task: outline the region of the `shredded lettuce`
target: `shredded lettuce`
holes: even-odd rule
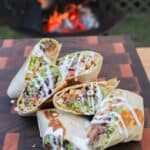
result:
[[[83,111],[81,110],[82,106],[81,106],[82,104],[79,103],[78,101],[75,101],[73,102],[72,106],[71,106],[72,110],[79,110],[79,111]],[[91,107],[88,102],[87,103],[85,103],[83,107],[85,107],[85,110],[86,112],[90,112],[91,111]],[[95,111],[95,107],[94,107],[94,111]],[[94,103],[94,106],[95,106],[95,103]],[[94,102],[96,102],[94,101]]]
[[[65,143],[64,148],[66,150],[74,150],[75,148],[74,144],[73,144],[69,142],[67,143]]]
[[[81,107],[80,104],[76,101],[72,104],[71,108],[74,110],[80,110]]]
[[[36,56],[31,56],[30,62],[29,65],[29,70],[33,70],[38,63],[39,61],[40,63],[40,59],[42,59]]]
[[[50,69],[53,76],[57,76],[60,75],[60,70],[57,68],[53,66],[49,66]]]
[[[121,107],[117,107],[113,110],[119,114],[121,114],[121,112],[123,108],[123,106],[119,106]]]
[[[101,87],[102,96],[103,100],[108,94],[108,91]]]
[[[46,135],[45,137],[44,135],[44,144],[46,145],[50,144],[50,135]]]

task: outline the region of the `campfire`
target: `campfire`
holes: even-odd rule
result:
[[[84,31],[92,29],[96,29],[99,28],[100,24],[97,18],[92,11],[92,10],[87,4],[91,1],[89,0],[88,0],[83,3],[77,4],[73,3],[69,3],[62,8],[64,9],[60,12],[58,9],[59,6],[57,5],[55,6],[53,11],[48,20],[43,26],[44,31],[49,32],[69,33],[72,32]]]

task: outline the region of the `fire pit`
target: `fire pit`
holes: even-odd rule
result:
[[[92,11],[92,9],[89,5],[88,7],[88,3],[90,3],[90,1],[85,1],[85,2],[77,4],[75,3],[69,3],[63,6],[62,8],[63,9],[59,11],[58,6],[59,8],[59,4],[55,5],[55,7],[52,13],[48,19],[48,21],[44,24],[43,28],[45,32],[51,32],[68,33],[82,31],[88,31],[86,30],[96,29],[100,27],[100,23],[96,16]]]
[[[31,1],[23,0],[26,1],[24,4],[23,10],[19,9],[20,12],[19,12],[18,12],[14,15],[13,15],[12,19],[13,25],[15,22],[15,29],[24,32],[34,35],[49,36],[57,36],[80,35],[96,35],[100,33],[104,32],[114,25],[122,16],[122,14],[117,11],[110,2],[110,0],[105,0],[105,2],[100,0],[76,0],[78,1],[68,0],[64,1],[60,0],[49,0],[50,4],[49,2],[49,7],[46,8],[48,9],[41,9],[41,4],[42,6],[45,1],[48,1],[48,0],[29,0]],[[18,14],[21,14],[19,13],[23,12],[19,18],[18,20]],[[13,8],[16,10],[19,10],[17,9]]]

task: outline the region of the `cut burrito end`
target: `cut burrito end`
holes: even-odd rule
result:
[[[61,48],[61,44],[57,41],[55,39],[49,38],[45,38],[43,39],[42,39],[36,44],[25,62],[21,67],[20,69],[14,77],[10,83],[10,84],[7,91],[7,95],[12,98],[17,98],[20,96],[21,92],[24,88],[25,86],[25,82],[28,82],[34,75],[39,69],[39,68],[43,66],[51,63],[54,64],[56,63],[56,60],[60,52]]]
[[[50,38],[44,38],[39,41],[39,42],[35,47],[28,60],[28,65],[27,72],[25,78],[27,81],[31,79],[32,77],[40,68],[41,67],[51,63],[54,64],[56,63],[56,60],[60,52],[61,46],[61,44],[57,43],[59,42],[54,39]]]
[[[71,86],[66,88],[59,92],[54,95],[53,101],[56,108],[69,112],[80,115],[94,115],[99,108],[102,101],[118,84],[120,82],[115,79],[110,79],[112,80],[96,82],[91,82],[78,85]]]
[[[25,76],[25,80],[27,83],[30,79],[31,81],[31,79],[40,68],[49,64],[50,64],[50,63],[44,55],[40,56],[32,55],[28,60],[28,66],[27,71]]]
[[[48,58],[52,61],[51,62],[55,63],[58,56],[60,52],[62,45],[63,44],[61,44],[56,40],[52,38],[44,38],[40,40],[40,49],[42,49],[47,57]]]
[[[22,93],[17,102],[17,103],[19,110],[19,114],[22,115],[29,115],[36,111],[43,103],[50,99],[51,96],[56,92],[60,85],[64,84],[63,83],[62,77],[58,67],[53,65],[49,65],[49,66],[42,67],[33,77],[26,85]]]
[[[102,63],[103,63],[103,59],[102,55],[93,51],[82,51],[78,52],[72,53],[58,59],[56,64],[58,65],[63,75],[63,76],[67,81],[74,80],[82,82],[88,81],[88,82],[96,79],[101,69]]]
[[[98,111],[91,122],[91,124],[89,128],[87,136],[89,139],[89,145],[90,145],[95,149],[104,149],[113,145],[123,142],[135,141],[139,141],[143,138],[142,137],[144,122],[144,117],[143,102],[142,97],[139,96],[131,92],[124,90],[118,89],[113,91],[110,95],[103,100],[100,110]]]

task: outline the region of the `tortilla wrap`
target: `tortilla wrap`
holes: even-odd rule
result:
[[[48,101],[49,101],[50,104],[51,97],[63,84],[64,80],[63,82],[62,77],[60,71],[58,67],[53,65],[48,65],[39,69],[39,70],[25,86],[25,87],[20,96],[18,99],[17,104],[19,111],[19,115],[24,116],[30,116],[34,114],[42,104]]]
[[[103,99],[114,89],[118,86],[119,82],[118,80],[114,78],[107,81],[92,82],[84,83],[77,85],[72,86],[65,88],[54,95],[53,102],[55,107],[61,110],[73,113],[73,114],[82,115],[94,115],[99,108]]]
[[[65,80],[69,81],[69,82],[73,80],[83,82],[96,80],[97,77],[101,69],[103,61],[103,57],[100,54],[93,51],[89,51],[88,50],[84,51],[81,51],[73,53],[71,53],[58,59],[56,63],[59,67]]]
[[[46,109],[37,112],[38,128],[39,126],[40,135],[43,140],[43,145],[45,149],[59,149],[63,148],[65,150],[89,150],[89,148],[87,146],[85,138],[86,136],[86,130],[85,123],[86,125],[88,121],[89,123],[88,119],[80,116],[73,115],[69,113],[64,112],[60,110],[54,109]]]
[[[7,95],[11,98],[17,98],[20,96],[21,92],[23,89],[25,85],[25,82],[28,82],[39,68],[45,65],[50,64],[55,64],[57,58],[60,52],[61,46],[55,39],[47,38],[43,38],[36,44],[28,57],[25,62],[21,67],[20,69],[14,77],[10,83],[8,88],[7,91]]]
[[[101,105],[101,107],[94,117],[88,130],[88,132],[87,136],[89,139],[89,144],[92,148],[93,149],[105,149],[113,145],[115,145],[119,143],[133,141],[139,141],[143,138],[142,137],[144,122],[144,113],[143,98],[135,93],[120,89],[115,89],[109,96],[104,99]]]

